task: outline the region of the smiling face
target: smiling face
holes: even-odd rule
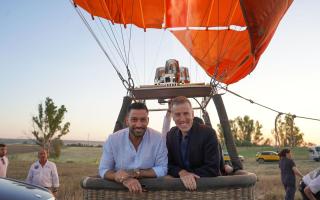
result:
[[[147,110],[143,109],[133,109],[128,113],[128,117],[127,122],[129,128],[130,134],[131,134],[136,137],[143,137],[144,134],[147,128],[149,120]]]
[[[194,113],[192,108],[189,102],[183,102],[185,103],[177,104],[173,104],[172,107],[172,117],[176,125],[184,135],[191,129],[193,123]]]

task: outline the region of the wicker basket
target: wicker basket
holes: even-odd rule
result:
[[[187,191],[183,185],[180,179],[176,178],[164,179],[166,178],[159,178],[141,179],[140,182],[146,191],[139,194],[130,193],[128,189],[117,183],[99,178],[89,177],[85,177],[81,182],[81,186],[84,191],[83,195],[85,200],[120,199],[175,199],[173,200],[182,199],[224,199],[247,200],[254,199],[254,188],[257,178],[255,174],[247,173],[243,175],[223,176],[211,178],[202,178],[197,180],[197,191]]]

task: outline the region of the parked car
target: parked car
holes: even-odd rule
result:
[[[229,152],[225,152],[224,151],[223,156],[225,162],[230,162],[230,157],[228,153]],[[244,160],[244,156],[240,155],[238,156],[241,162],[245,161]]]
[[[260,163],[268,162],[272,162],[276,161],[275,162],[280,160],[280,157],[279,157],[277,152],[271,151],[264,151],[260,152],[257,152],[256,157],[256,161]]]
[[[25,182],[20,181],[8,178],[0,178],[0,199],[3,200],[55,200],[54,196],[50,193],[50,191],[45,188],[25,183]]]

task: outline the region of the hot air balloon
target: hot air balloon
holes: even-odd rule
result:
[[[114,131],[123,128],[126,109],[133,99],[152,99],[161,97],[168,98],[181,95],[189,97],[204,97],[203,103],[207,105],[208,101],[212,98],[216,106],[222,127],[228,152],[235,168],[242,169],[231,131],[227,115],[221,96],[216,91],[216,82],[228,85],[235,83],[250,74],[256,67],[261,56],[270,42],[282,18],[294,0],[177,0],[72,0],[77,11],[100,46],[100,43],[80,11],[84,10],[94,18],[106,20],[109,25],[119,25],[124,28],[133,25],[146,31],[150,29],[164,29],[170,31],[175,37],[186,49],[194,59],[212,79],[211,85],[185,85],[181,87],[155,88],[135,88],[129,69],[129,59],[123,58],[128,74],[129,79],[125,80],[118,70],[110,55],[104,51],[110,62],[113,66],[130,94],[123,99],[123,103]],[[239,192],[245,195],[237,198],[235,195],[221,198],[250,199],[254,198],[252,187],[257,179],[253,174],[241,177],[217,177],[228,179],[222,181],[224,185],[219,188],[228,188],[227,193],[232,193],[231,188],[236,193],[236,189],[243,188],[249,189],[245,192]],[[93,188],[83,185],[89,192]],[[100,184],[104,185],[103,181],[97,180]],[[146,181],[146,185],[154,183]],[[235,187],[227,187],[234,183]],[[209,116],[205,114],[206,122]],[[159,73],[164,70],[159,68]],[[178,69],[174,73],[179,74]]]
[[[73,0],[74,4],[83,8],[93,16],[105,18],[114,24],[122,24],[125,26],[132,24],[145,30],[150,28],[159,29],[169,29],[175,36],[185,47],[193,57],[207,73],[210,76],[215,76],[218,81],[228,84],[234,83],[240,80],[253,71],[257,64],[261,55],[265,50],[272,38],[280,21],[291,4],[293,0],[265,0],[261,1],[245,0],[151,0]]]

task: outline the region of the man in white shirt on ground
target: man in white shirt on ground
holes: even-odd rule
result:
[[[48,160],[48,154],[47,150],[42,148],[38,153],[38,156],[39,160],[32,164],[29,171],[26,181],[28,183],[44,187],[48,189],[52,192],[55,197],[56,195],[58,190],[59,184],[59,179],[57,169],[55,163],[52,162]]]
[[[0,144],[0,177],[6,178],[6,174],[9,162],[7,156],[6,158],[7,150],[7,146],[4,144]]]
[[[318,168],[308,173],[307,175],[303,176],[302,180],[300,183],[300,187],[299,189],[302,195],[304,200],[319,200],[320,198],[320,168]]]

